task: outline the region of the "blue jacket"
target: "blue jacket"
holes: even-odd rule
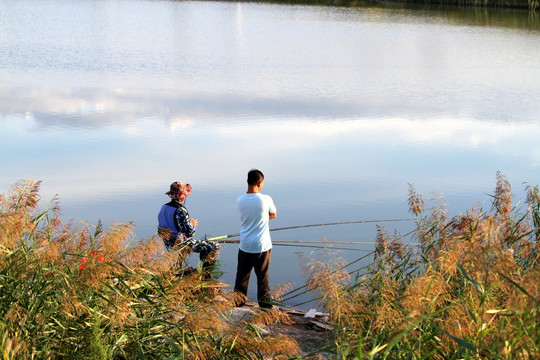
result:
[[[171,233],[169,239],[164,239],[165,245],[169,248],[173,247],[178,237],[179,232],[187,238],[191,238],[195,232],[195,227],[191,225],[188,210],[181,203],[176,200],[173,200],[168,203],[163,205],[158,215],[158,227],[161,229],[168,229]]]

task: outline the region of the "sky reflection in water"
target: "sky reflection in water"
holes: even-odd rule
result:
[[[450,197],[454,209],[465,211],[494,188],[495,171],[501,170],[512,179],[527,179],[540,162],[540,150],[536,140],[540,131],[538,122],[511,122],[453,118],[440,119],[285,117],[278,114],[233,116],[204,113],[205,108],[196,106],[160,116],[151,108],[164,109],[161,102],[134,103],[114,101],[86,114],[69,109],[81,99],[57,99],[53,103],[57,107],[55,111],[40,110],[33,113],[7,115],[2,120],[3,164],[7,164],[2,181],[6,184],[20,178],[44,179],[43,191],[48,197],[59,193],[66,216],[94,222],[98,219],[136,222],[138,236],[151,236],[155,230],[154,211],[166,198],[162,195],[172,179],[180,178],[193,184],[195,191],[189,200],[191,212],[201,220],[201,231],[211,234],[236,232],[237,216],[233,198],[244,190],[246,168],[259,167],[268,175],[266,190],[280,205],[280,216],[274,226],[362,219],[407,217],[406,204],[408,184],[413,184],[428,195],[437,190]],[[344,233],[345,237],[363,238],[371,233]],[[319,236],[332,236],[334,229],[319,229]],[[290,236],[310,237],[299,232]],[[520,160],[527,159],[526,166]]]
[[[407,211],[408,183],[429,197],[440,191],[448,202],[450,216],[467,210],[477,203],[488,209],[497,170],[507,175],[520,199],[524,183],[537,184],[540,161],[540,104],[536,96],[540,91],[540,37],[537,30],[472,26],[469,21],[451,25],[444,16],[434,18],[428,13],[224,3],[147,1],[105,2],[92,1],[43,3],[7,1],[0,4],[0,54],[0,166],[0,190],[22,177],[43,180],[42,192],[46,200],[58,193],[65,217],[89,221],[134,221],[138,238],[155,234],[156,215],[170,183],[178,179],[193,184],[194,192],[187,204],[193,217],[200,219],[197,236],[229,234],[239,232],[235,198],[245,190],[245,172],[255,166],[266,174],[265,192],[273,196],[279,214],[272,227],[343,221],[410,217]],[[326,239],[332,241],[370,241],[376,234],[375,224],[365,224],[275,232],[274,239]],[[295,248],[274,248],[273,284],[289,280],[300,282],[300,276],[287,266],[296,263]],[[234,272],[236,247],[228,245],[222,255],[226,281],[230,282]],[[399,222],[394,226],[404,233],[413,225]],[[346,258],[355,258],[360,253],[344,252]]]

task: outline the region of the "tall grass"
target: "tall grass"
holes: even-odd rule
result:
[[[164,252],[158,236],[138,241],[133,240],[132,224],[113,224],[107,230],[102,226],[64,224],[59,220],[59,203],[55,198],[46,210],[39,210],[39,182],[20,181],[0,197],[0,354],[5,359],[231,359],[294,358],[299,352],[299,343],[287,337],[278,335],[261,336],[260,326],[282,320],[282,314],[261,312],[247,321],[231,321],[233,295],[219,290],[197,273],[181,277],[175,276],[177,254]],[[413,237],[418,246],[405,245],[400,235],[379,227],[373,261],[366,265],[364,273],[351,279],[340,259],[306,262],[304,266],[310,289],[318,294],[334,327],[332,349],[324,349],[331,357],[367,359],[463,359],[474,358],[535,359],[540,357],[540,263],[540,198],[538,186],[526,186],[527,198],[520,207],[514,206],[511,186],[502,174],[498,174],[491,210],[475,209],[449,219],[443,199],[428,201],[411,186],[409,197],[410,211],[418,218]]]
[[[506,178],[498,172],[496,188],[492,198],[492,208],[488,211],[477,208],[448,220],[443,200],[437,199],[429,210],[425,210],[426,200],[411,186],[409,199],[410,211],[418,217],[414,238],[420,245],[416,247],[406,246],[398,234],[390,235],[382,228],[378,228],[377,243],[373,261],[364,274],[351,280],[341,264],[330,265],[314,261],[305,267],[311,289],[317,291],[336,329],[335,353],[337,358],[380,359],[462,359],[474,358],[535,359],[540,358],[540,268],[539,264],[540,200],[538,187],[527,187],[527,198],[524,210],[514,207],[511,187]]]
[[[139,241],[133,240],[132,224],[114,224],[106,231],[99,222],[96,226],[64,224],[60,221],[58,200],[54,200],[47,210],[38,210],[40,182],[22,181],[13,185],[0,199],[0,354],[5,359],[215,359],[289,358],[298,352],[298,345],[294,340],[280,336],[261,336],[257,328],[258,323],[278,321],[280,316],[263,313],[249,321],[230,322],[233,297],[217,290],[210,282],[202,281],[198,273],[182,277],[175,276],[177,254],[164,252],[162,242],[156,237]]]

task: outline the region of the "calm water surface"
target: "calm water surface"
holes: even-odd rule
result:
[[[193,217],[199,219],[198,236],[230,234],[240,230],[235,198],[245,190],[245,173],[254,166],[266,173],[265,192],[273,196],[279,213],[272,227],[345,221],[407,217],[407,191],[410,183],[428,197],[444,196],[451,216],[466,211],[476,204],[489,210],[497,170],[508,176],[519,200],[525,183],[538,184],[540,161],[540,34],[538,17],[526,12],[507,12],[372,8],[341,8],[243,3],[156,1],[52,1],[4,0],[0,2],[0,191],[22,177],[42,180],[43,205],[58,193],[65,218],[77,221],[133,221],[138,239],[155,235],[157,213],[170,183],[176,179],[193,184],[194,192],[186,203]],[[372,241],[376,233],[374,224],[360,224],[273,232],[273,239],[286,240]],[[274,285],[290,280],[302,284],[295,252],[315,249],[275,246],[271,278]],[[237,245],[226,245],[222,253],[224,281],[233,282]],[[352,261],[373,247],[363,246],[360,251],[342,250],[341,256]],[[405,233],[413,224],[398,223],[384,226]]]

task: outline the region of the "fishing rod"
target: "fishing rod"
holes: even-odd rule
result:
[[[304,288],[307,289],[304,291],[288,297],[285,299],[281,299],[282,303],[289,301],[302,295],[307,293],[309,289],[307,284],[305,285],[290,291],[282,296],[291,295],[291,294]],[[333,271],[334,272],[340,271],[353,264],[375,253],[373,250],[372,252],[340,268]],[[311,302],[320,300],[322,296],[318,296],[311,299],[294,305],[296,307],[304,305]],[[367,268],[370,265],[365,265],[360,268],[356,270],[350,271],[348,273],[349,276],[359,272]]]
[[[304,225],[291,226],[278,228],[270,229],[270,231],[278,231],[294,229],[313,227],[327,226],[340,225],[353,224],[368,223],[391,222],[413,221],[417,219],[413,218],[410,218],[408,219],[392,219],[370,220],[364,220],[352,221],[338,222],[324,223]],[[206,240],[213,241],[219,241],[223,243],[227,243],[229,242],[220,241],[226,239],[240,236],[240,232],[235,234],[226,235],[209,238],[206,238]]]
[[[282,299],[283,302],[288,301],[299,296],[308,292],[308,284],[304,284],[303,286],[298,287],[283,294]],[[343,266],[331,272],[334,273],[340,271],[358,262],[359,262],[376,253],[376,251],[372,250],[367,254],[350,262]],[[396,239],[398,241],[412,234],[416,230],[412,230]],[[349,272],[349,275],[351,275],[364,269],[365,269],[365,265],[359,269]],[[296,306],[305,304],[314,300],[313,298],[312,300],[304,302],[305,303],[297,304]],[[305,290],[295,295],[291,295],[303,289]],[[284,297],[289,296],[288,299]],[[413,244],[412,242],[408,244]],[[414,243],[417,244],[419,243]]]
[[[278,243],[272,245],[279,246],[299,247],[306,248],[326,249],[337,250],[347,250],[351,251],[368,252],[372,251],[373,250],[365,249],[352,248],[338,247],[332,247],[330,248],[326,246],[314,245],[303,245],[285,244]]]
[[[343,244],[364,245],[376,245],[377,242],[353,241],[337,241],[315,240],[277,240],[273,239],[272,242],[274,244],[300,243],[301,244],[305,243],[310,244]],[[222,241],[219,243],[235,243],[235,244],[241,241],[236,239],[234,240],[228,240]],[[404,245],[417,245],[420,243],[401,243]],[[207,240],[213,240],[216,238],[207,238]]]
[[[301,286],[287,292],[281,297],[283,297],[282,301],[287,301],[307,292],[308,284],[305,284]],[[332,274],[340,271],[346,268],[367,258],[375,253],[375,251],[371,251],[371,252],[360,257],[338,268],[333,270],[330,274]],[[301,290],[303,289],[307,289],[306,290],[296,295],[292,296],[290,296],[292,294]],[[289,296],[288,298],[284,297]]]
[[[316,241],[287,240],[286,240],[272,240],[272,244],[276,246],[281,246],[298,247],[307,248],[328,249],[328,246],[323,246],[322,244],[328,245],[339,244],[373,244],[375,243],[370,243],[338,242],[330,242],[324,241],[320,242]],[[354,248],[336,247],[332,246],[331,249],[334,250],[340,250],[363,251],[373,251],[370,250]],[[219,242],[221,244],[239,244],[241,240],[227,240]],[[322,245],[307,245],[303,244],[299,245],[293,243],[299,243],[297,242],[304,243],[315,243],[315,244],[319,243]],[[205,240],[213,240],[208,238]]]

